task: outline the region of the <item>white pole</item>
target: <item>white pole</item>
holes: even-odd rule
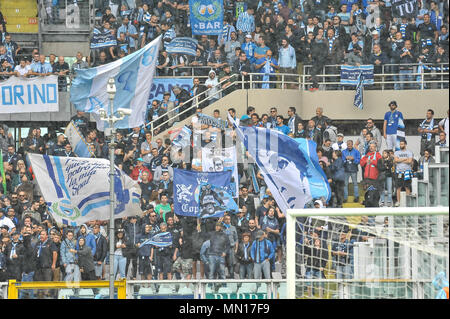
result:
[[[286,269],[287,291],[286,295],[288,299],[295,299],[295,290],[296,268],[296,242],[295,238],[296,222],[296,217],[295,217],[288,213],[286,223],[286,243],[289,243],[286,248]]]

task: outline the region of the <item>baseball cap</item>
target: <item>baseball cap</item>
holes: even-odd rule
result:
[[[143,162],[143,159],[141,158],[137,158],[136,161],[139,161]]]
[[[344,134],[340,133],[337,134],[338,138],[339,136],[344,137]]]
[[[139,135],[135,133],[134,135],[133,133],[131,137],[134,138],[138,138],[139,136]]]
[[[249,38],[251,39],[253,37],[249,34],[248,34],[244,37]]]

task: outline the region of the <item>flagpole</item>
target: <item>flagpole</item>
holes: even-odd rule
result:
[[[114,211],[115,207],[114,186],[114,161],[115,153],[114,155],[115,147],[115,133],[113,117],[113,101],[115,96],[116,90],[114,78],[110,78],[108,82],[107,91],[109,95],[109,102],[110,114],[108,118],[109,126],[107,130],[110,135],[109,149],[110,171],[109,175],[110,187],[110,215],[109,226],[110,231],[109,238],[110,236],[109,255],[109,298],[114,300],[114,283],[115,279],[114,272]],[[105,136],[107,134],[106,129],[105,131]]]

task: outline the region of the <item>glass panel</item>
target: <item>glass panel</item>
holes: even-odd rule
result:
[[[443,206],[448,206],[449,204],[449,200],[448,196],[449,192],[448,187],[449,189],[449,168],[448,166],[440,169],[441,177],[440,181],[441,191],[439,200],[439,204]]]
[[[418,184],[418,195],[417,193],[418,198],[417,199],[419,208],[420,207],[426,207],[427,205],[427,193],[428,183],[419,181]]]
[[[90,22],[89,0],[78,0],[76,5],[72,0],[60,0],[57,5],[53,5],[51,1],[41,1],[42,5],[42,8],[39,12],[42,31],[58,31],[60,32],[78,30],[89,30]]]
[[[441,148],[440,153],[440,162],[443,163],[449,163],[449,151],[448,149],[442,150]]]
[[[437,168],[429,168],[429,189],[428,187],[429,193],[429,207],[433,207],[437,206],[437,199],[436,197],[438,192],[437,187],[439,187],[438,184],[438,177],[439,171],[438,173]]]

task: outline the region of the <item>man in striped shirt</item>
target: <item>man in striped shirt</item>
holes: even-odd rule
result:
[[[242,12],[239,16],[237,21],[236,28],[238,31],[240,36],[242,37],[244,33],[250,33],[254,31],[255,31],[255,24],[254,9],[249,7],[246,12]]]

